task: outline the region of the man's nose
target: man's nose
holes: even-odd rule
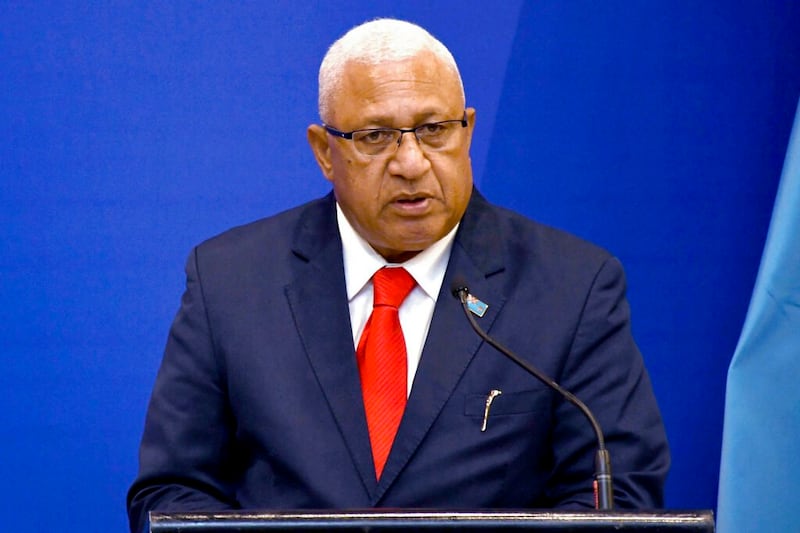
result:
[[[389,170],[392,174],[399,175],[407,179],[415,179],[421,176],[430,169],[430,163],[417,138],[414,132],[403,132],[398,141],[398,146],[389,163]]]

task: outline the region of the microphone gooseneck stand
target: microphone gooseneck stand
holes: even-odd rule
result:
[[[453,284],[452,293],[461,303],[462,308],[473,330],[486,342],[517,364],[544,384],[557,392],[569,402],[578,408],[590,423],[595,433],[598,445],[595,460],[595,470],[593,486],[595,501],[595,508],[599,510],[613,510],[613,486],[610,459],[610,454],[606,448],[603,433],[598,422],[587,406],[579,399],[550,378],[511,351],[500,344],[483,331],[472,316],[467,304],[470,289],[464,284],[457,281]]]

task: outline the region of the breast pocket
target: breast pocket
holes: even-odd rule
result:
[[[495,390],[480,394],[468,394],[465,399],[465,416],[483,419],[486,415],[488,403],[488,411],[490,417],[509,415],[528,414],[536,412],[546,412],[550,405],[550,391],[542,389],[508,392]]]

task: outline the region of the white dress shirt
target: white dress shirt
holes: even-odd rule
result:
[[[368,244],[353,228],[337,203],[337,223],[342,242],[345,278],[354,346],[358,347],[358,342],[373,308],[373,287],[371,279],[374,273],[385,266],[403,266],[413,278],[417,284],[399,308],[399,317],[406,345],[408,374],[407,385],[407,396],[410,392],[430,325],[436,302],[444,277],[458,224],[444,237],[409,260],[399,265],[389,263]]]

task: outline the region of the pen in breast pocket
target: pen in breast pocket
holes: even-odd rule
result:
[[[487,428],[489,414],[491,406],[495,398],[501,394],[502,394],[502,390],[494,389],[489,392],[486,399],[484,414],[481,432],[485,432]]]

